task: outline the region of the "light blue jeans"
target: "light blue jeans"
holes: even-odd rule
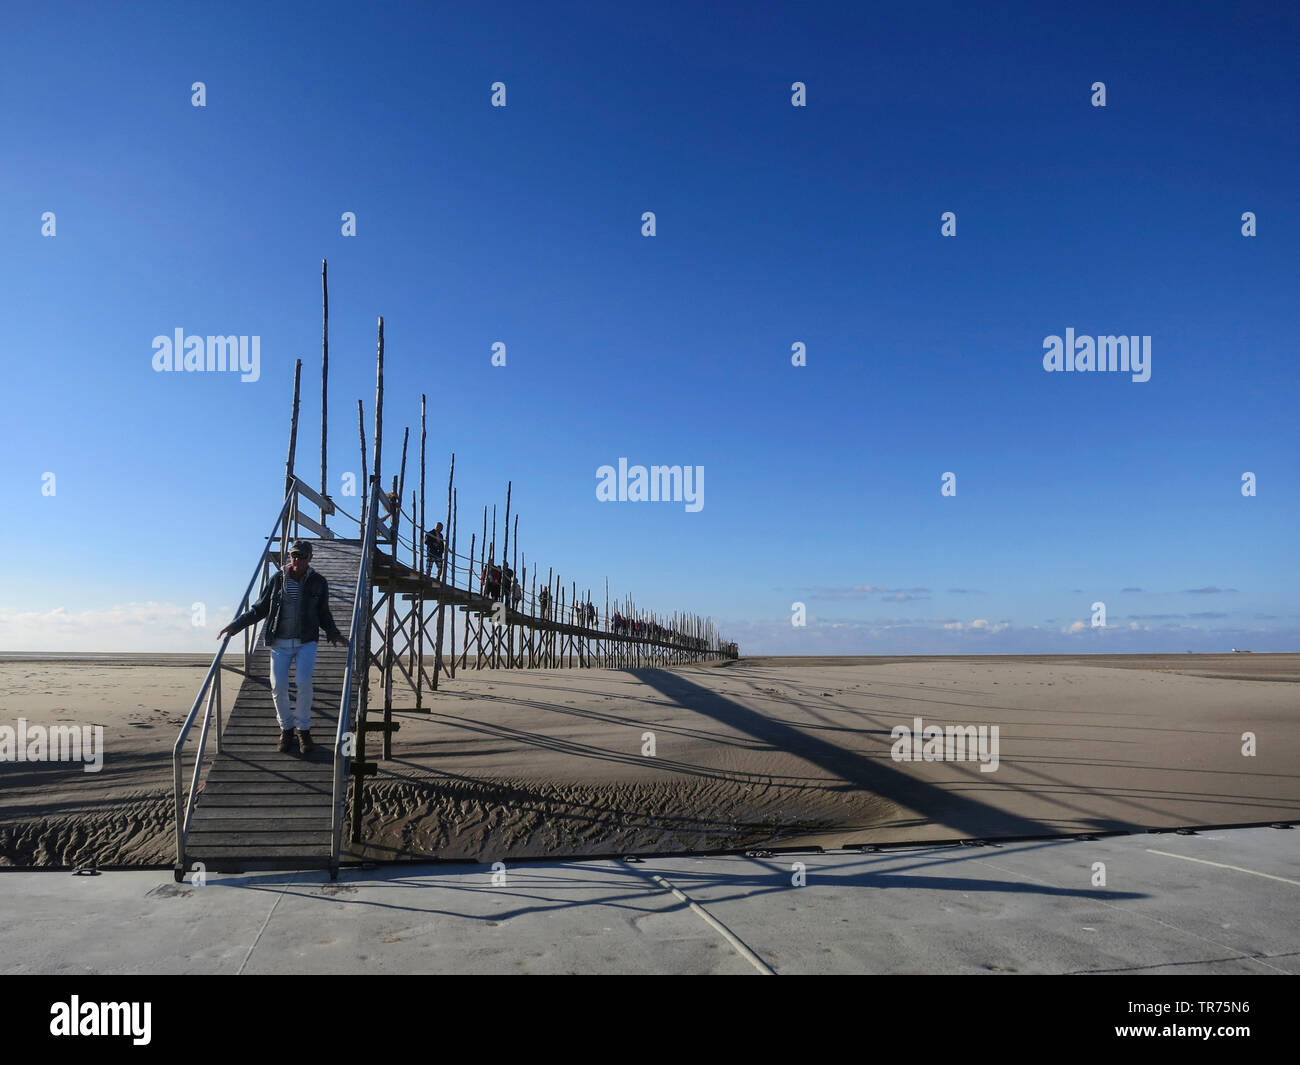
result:
[[[271,681],[278,722],[282,730],[298,729],[304,731],[310,730],[313,692],[312,678],[318,645],[316,641],[306,642],[294,639],[276,639],[271,648]],[[296,661],[295,678],[297,688],[296,713],[290,711],[289,667]]]

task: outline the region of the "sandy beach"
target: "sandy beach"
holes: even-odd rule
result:
[[[367,789],[366,843],[352,855],[382,860],[415,858],[483,861],[621,853],[659,853],[986,837],[1268,822],[1300,819],[1300,654],[750,659],[701,666],[640,670],[464,671],[415,714],[413,695],[397,690],[395,756]],[[0,762],[0,865],[168,864],[172,859],[171,747],[208,664],[195,656],[11,657],[0,660],[0,725],[103,725],[103,771],[88,774],[80,764]],[[927,725],[997,728],[997,770],[981,771],[980,761],[897,761],[893,729]],[[1243,733],[1254,733],[1255,754],[1243,755]]]

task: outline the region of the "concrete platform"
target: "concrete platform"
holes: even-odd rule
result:
[[[366,871],[344,869],[335,884],[323,873],[210,875],[205,886],[178,885],[167,871],[105,872],[93,877],[57,872],[0,871],[1,974],[251,973],[991,973],[1300,974],[1300,831],[1256,828],[1211,831],[1196,835],[1142,834],[1096,840],[1011,843],[996,847],[919,847],[873,853],[810,853],[763,858],[721,857],[520,864],[500,871],[485,865],[392,866]],[[1092,884],[1097,862],[1105,863],[1105,887]]]

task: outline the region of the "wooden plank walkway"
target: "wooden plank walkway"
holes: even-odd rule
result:
[[[445,584],[399,561],[395,563],[384,545],[375,550],[371,583],[391,588],[407,600],[420,593],[427,602],[442,602],[455,609],[479,615],[492,615],[498,603],[487,595]],[[511,625],[584,639],[667,650],[705,652],[703,644],[694,648],[675,640],[615,633],[608,629],[544,617],[506,607],[502,618]],[[473,583],[477,577],[461,573],[469,583]]]
[[[311,755],[283,754],[275,749],[280,735],[269,679],[269,652],[259,641],[224,727],[223,750],[214,760],[197,797],[186,848],[187,867],[199,861],[210,871],[236,872],[252,869],[326,868],[330,865],[334,746],[347,649],[330,646],[322,636],[313,675],[312,735],[318,746]],[[361,548],[357,540],[313,540],[312,567],[328,580],[330,609],[336,625],[347,636],[352,616]],[[361,661],[359,653],[353,679],[353,697],[360,687]]]

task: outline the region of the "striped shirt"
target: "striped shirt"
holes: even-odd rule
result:
[[[282,602],[280,615],[275,635],[275,639],[301,639],[301,582],[290,577],[286,573],[283,580]]]

